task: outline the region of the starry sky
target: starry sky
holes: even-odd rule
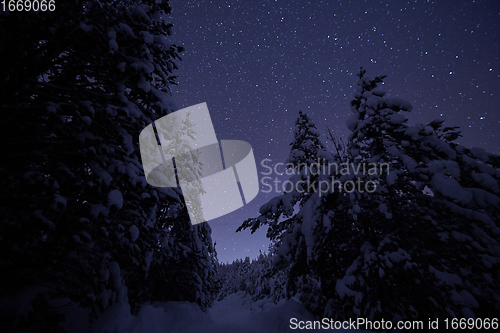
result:
[[[359,69],[363,65],[368,76],[387,75],[383,88],[389,95],[410,101],[415,108],[408,116],[410,123],[427,122],[440,118],[449,126],[460,126],[463,136],[458,142],[469,147],[481,147],[493,153],[500,154],[500,0],[469,1],[453,0],[375,1],[369,0],[333,1],[243,0],[213,1],[199,0],[195,1],[171,0],[172,12],[170,21],[174,24],[172,42],[185,46],[178,72],[178,86],[173,88],[174,99],[179,109],[206,101],[219,140],[230,139],[247,141],[252,145],[260,178],[266,170],[261,165],[265,158],[272,160],[264,163],[271,166],[284,162],[288,155],[294,124],[300,109],[308,114],[323,134],[322,138],[327,147],[333,147],[326,136],[328,126],[335,136],[346,139],[349,133],[345,124]],[[235,233],[236,228],[247,218],[258,216],[258,208],[278,193],[264,193],[265,186],[261,183],[261,191],[255,199],[237,211],[210,221],[219,258],[223,263],[247,256],[254,258],[269,245],[264,228],[251,235],[249,231]]]

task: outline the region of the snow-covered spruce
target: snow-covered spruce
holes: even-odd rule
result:
[[[342,319],[357,317],[397,320],[401,319],[447,317],[494,317],[500,310],[500,243],[499,217],[500,213],[500,157],[478,149],[468,149],[454,142],[460,135],[456,127],[443,127],[443,121],[434,121],[429,124],[409,125],[404,113],[413,110],[407,101],[387,97],[378,87],[385,77],[368,78],[361,69],[354,98],[351,104],[352,115],[346,123],[351,133],[347,146],[347,154],[318,149],[317,155],[323,163],[370,163],[388,166],[388,172],[370,173],[350,172],[344,175],[329,167],[329,173],[316,176],[315,180],[338,178],[343,181],[372,181],[377,185],[372,193],[358,191],[330,191],[325,194],[288,192],[272,199],[261,208],[260,216],[245,221],[239,230],[249,228],[253,231],[263,225],[269,225],[268,236],[273,242],[277,252],[275,265],[288,268],[287,279],[288,298],[298,293],[307,308],[317,315]],[[290,161],[306,154],[297,149],[290,154]],[[292,176],[291,182],[302,181],[301,174]],[[310,147],[302,142],[293,142],[294,147]],[[306,133],[307,126],[295,132]]]
[[[180,190],[148,186],[143,174],[137,138],[144,127],[175,109],[168,89],[176,80],[172,74],[182,48],[169,43],[170,26],[166,20],[171,9],[167,1],[120,1],[106,2],[89,0],[58,3],[57,11],[22,15],[2,15],[0,19],[1,42],[0,55],[10,66],[3,66],[0,85],[3,134],[11,139],[4,149],[5,158],[0,169],[2,206],[0,222],[0,321],[4,330],[56,331],[64,304],[77,304],[92,320],[116,302],[128,303],[134,313],[142,302],[186,300],[206,306],[211,303],[214,278],[214,253],[208,225],[191,226]]]

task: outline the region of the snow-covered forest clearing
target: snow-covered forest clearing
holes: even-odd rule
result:
[[[226,264],[218,262],[209,223],[191,224],[181,188],[149,186],[144,176],[138,140],[140,132],[155,120],[177,110],[171,91],[183,47],[170,43],[169,4],[164,1],[85,1],[58,2],[57,13],[0,16],[0,57],[7,65],[0,68],[0,85],[4,158],[0,166],[0,272],[0,326],[7,332],[290,332],[326,318],[339,323],[360,318],[387,322],[439,320],[441,330],[450,319],[468,319],[466,328],[488,327],[497,332],[500,301],[500,156],[458,144],[460,129],[438,120],[425,124],[410,124],[406,115],[414,109],[409,102],[388,95],[380,88],[385,76],[372,76],[361,68],[354,81],[347,127],[351,134],[346,141],[338,141],[330,131],[328,145],[320,139],[321,133],[306,112],[298,112],[288,157],[289,187],[262,206],[258,215],[239,222],[238,232],[249,234],[265,227],[271,246],[267,253]]]

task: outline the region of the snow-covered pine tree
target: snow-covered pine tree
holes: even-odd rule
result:
[[[185,192],[182,188],[181,204],[164,212],[159,220],[163,222],[163,228],[169,231],[159,243],[158,255],[153,257],[155,272],[148,279],[148,284],[155,290],[151,295],[151,299],[157,301],[173,301],[178,300],[195,302],[203,306],[210,305],[216,292],[216,270],[217,262],[215,250],[211,237],[211,229],[208,223],[197,223],[193,226],[187,211],[193,211],[192,206],[199,206],[199,194],[203,192],[203,188],[191,187],[189,192]],[[175,158],[176,166],[183,165],[183,171],[185,176],[197,178],[201,178],[201,166],[198,161],[199,151],[191,149],[183,138],[194,136],[193,123],[189,115],[183,122],[181,128],[162,130],[163,139],[177,148],[188,152]],[[166,150],[165,155],[173,155]],[[199,221],[199,216],[194,218]],[[175,189],[180,192],[180,188]]]
[[[347,122],[352,133],[349,139],[350,159],[358,163],[389,164],[389,171],[356,175],[357,179],[375,181],[377,185],[373,193],[354,193],[347,201],[338,196],[327,197],[326,206],[336,216],[315,251],[318,255],[318,267],[326,268],[321,272],[323,292],[328,301],[324,315],[345,319],[354,316],[369,318],[398,320],[404,318],[487,317],[500,310],[500,289],[497,283],[500,262],[498,221],[500,172],[498,168],[499,157],[477,149],[467,149],[452,142],[460,135],[453,127],[441,129],[443,122],[433,122],[428,125],[409,126],[401,111],[411,111],[409,102],[386,97],[377,87],[384,77],[370,79],[365,76],[365,71],[361,70],[354,100],[351,104],[354,115]]]
[[[320,208],[321,199],[318,191],[319,181],[324,180],[323,165],[327,162],[331,163],[337,158],[332,154],[326,151],[323,144],[319,138],[320,134],[312,120],[304,112],[299,112],[299,116],[295,123],[294,138],[292,142],[289,156],[286,161],[288,170],[292,170],[293,174],[289,180],[289,185],[284,193],[272,199],[260,208],[260,216],[246,220],[237,230],[238,231],[249,228],[253,232],[262,225],[269,225],[267,234],[276,250],[274,272],[279,275],[280,271],[287,271],[286,294],[290,297],[301,291],[303,298],[311,297],[312,290],[316,288],[318,283],[315,274],[311,269],[310,262],[314,245],[317,240],[313,231],[320,221],[317,212]]]
[[[196,303],[202,306],[209,306],[212,302],[217,291],[216,284],[217,280],[216,257],[211,235],[211,229],[208,223],[191,224],[186,208],[184,204],[174,207],[159,219],[162,223],[162,230],[166,230],[160,238],[155,254],[152,258],[151,265],[147,278],[148,294],[149,300],[161,302],[170,301],[187,301]]]
[[[300,210],[282,224],[291,227],[279,229],[281,214],[296,203],[286,193],[273,199],[261,208],[261,216],[248,220],[240,227],[254,230],[263,224],[270,224],[268,235],[281,235],[274,238],[279,258],[287,258],[291,264],[307,262],[307,269],[288,273],[288,278],[295,276],[295,292],[300,292],[304,305],[319,316],[336,318],[342,320],[355,317],[392,320],[461,317],[491,317],[498,312],[500,305],[498,278],[500,261],[498,220],[500,205],[500,157],[477,149],[468,149],[453,142],[461,135],[454,127],[442,127],[442,121],[410,126],[402,112],[412,111],[411,105],[405,101],[387,97],[378,88],[384,77],[367,78],[363,69],[360,73],[355,97],[351,104],[353,113],[347,124],[352,133],[348,139],[347,155],[329,154],[319,149],[319,154],[329,166],[327,178],[331,181],[329,191],[321,196],[310,195],[298,206]],[[298,240],[289,234],[315,240],[305,244],[306,251],[301,251]],[[362,186],[349,188],[344,185],[349,181]],[[340,180],[341,186],[332,186],[334,178]],[[297,253],[303,254],[302,261],[298,260]],[[346,162],[350,164],[346,167],[337,165]],[[366,187],[369,181],[376,185]]]
[[[22,15],[6,14],[0,16],[0,56],[10,64],[0,68],[3,122],[1,130],[5,138],[0,190],[2,201],[0,227],[0,303],[9,307],[1,310],[1,322],[7,329],[54,330],[60,317],[54,299],[64,299],[87,309],[93,319],[114,302],[128,300],[134,310],[142,302],[156,298],[173,300],[188,299],[206,303],[211,291],[203,280],[210,271],[211,243],[209,226],[193,227],[190,223],[179,189],[149,187],[144,178],[139,154],[138,139],[140,131],[153,121],[174,110],[168,87],[176,80],[172,73],[181,48],[168,42],[171,26],[166,20],[171,10],[167,1],[122,1],[106,2],[90,0],[58,3],[55,12],[27,12]],[[177,280],[162,289],[163,294],[146,281],[155,276],[170,276],[180,272]],[[178,280],[188,281],[188,286],[176,294]],[[23,308],[10,307],[14,300]],[[185,266],[178,271],[176,264]]]
[[[319,138],[320,134],[316,126],[305,112],[299,111],[299,115],[295,123],[294,134],[294,138],[290,145],[291,147],[289,156],[285,162],[298,172],[302,171],[303,168],[308,168],[313,164],[318,162],[318,151],[325,148]]]

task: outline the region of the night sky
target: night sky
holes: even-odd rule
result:
[[[383,88],[392,96],[410,101],[415,109],[408,115],[410,123],[427,122],[440,118],[449,126],[461,126],[463,137],[458,142],[469,147],[481,147],[493,153],[500,153],[500,1],[461,1],[457,0],[437,1],[294,1],[281,0],[269,1],[196,1],[172,0],[173,42],[186,48],[177,72],[179,85],[173,88],[174,98],[179,109],[206,101],[219,140],[227,139],[244,140],[252,144],[260,178],[265,169],[260,166],[263,159],[271,159],[270,165],[284,162],[288,155],[294,123],[300,109],[308,114],[323,134],[323,143],[333,148],[326,135],[328,126],[335,136],[347,139],[348,133],[345,122],[350,113],[349,107],[360,66],[365,67],[368,76],[387,75]],[[261,250],[266,251],[269,243],[262,228],[252,236],[249,231],[235,233],[236,228],[247,218],[257,216],[259,207],[277,193],[261,193],[252,202],[232,214],[210,221],[219,259],[224,262],[247,256],[255,258]]]

